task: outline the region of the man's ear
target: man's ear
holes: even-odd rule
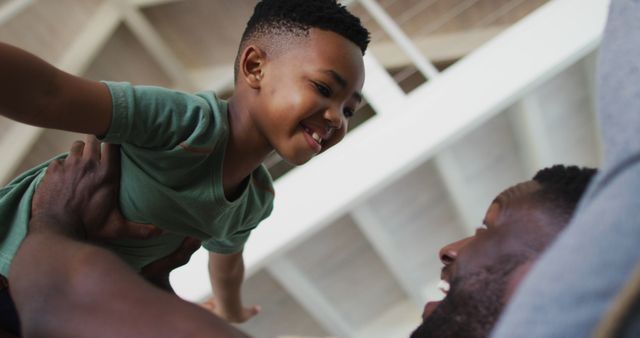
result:
[[[264,68],[266,60],[266,54],[262,49],[255,45],[249,45],[243,50],[239,65],[239,71],[241,79],[245,81],[252,89],[260,89],[260,83],[263,78]]]

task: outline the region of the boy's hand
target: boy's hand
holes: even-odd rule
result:
[[[243,323],[247,321],[255,316],[261,311],[261,307],[258,305],[254,305],[250,307],[237,306],[234,310],[229,310],[225,309],[217,303],[215,298],[213,296],[200,305],[219,317],[220,317],[231,323]]]
[[[244,265],[243,252],[239,251],[231,254],[223,254],[212,252],[209,253],[209,270],[213,293],[216,297],[208,300],[201,305],[216,315],[232,323],[241,323],[250,319],[259,313],[260,307],[255,305],[250,307],[244,307],[241,295],[241,289],[244,278]]]
[[[192,255],[200,246],[200,241],[191,237],[188,237],[182,242],[181,246],[168,256],[161,258],[149,264],[142,268],[141,275],[151,283],[160,288],[172,293],[174,292],[169,281],[169,275],[172,270],[184,265],[188,262]]]
[[[74,142],[67,158],[58,160],[52,161],[32,200],[32,218],[55,219],[61,220],[56,224],[63,224],[64,228],[56,229],[68,233],[72,233],[82,238],[97,240],[119,238],[125,237],[143,239],[160,234],[161,230],[150,224],[140,224],[125,220],[118,208],[118,191],[120,176],[120,152],[117,146],[107,145],[105,151],[101,152],[100,142],[93,136],[87,136],[86,144],[80,141]]]

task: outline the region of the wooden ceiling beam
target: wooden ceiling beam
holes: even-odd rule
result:
[[[140,8],[144,7],[160,5],[170,3],[182,1],[185,1],[183,0],[129,0],[129,3],[133,6],[140,7]]]
[[[359,2],[378,23],[394,42],[400,49],[400,53],[406,56],[425,77],[431,80],[439,75],[439,71],[425,55],[419,49],[387,12],[380,6],[376,0],[360,0]]]
[[[33,3],[33,0],[10,0],[0,6],[0,25],[1,25],[8,21],[12,19]]]
[[[470,198],[470,194],[462,173],[460,169],[460,165],[451,152],[445,149],[434,156],[433,160],[438,173],[452,205],[457,215],[465,233],[469,235],[474,233],[479,224],[477,217],[473,214],[475,202]]]
[[[418,285],[409,278],[411,268],[406,264],[407,258],[404,253],[397,250],[393,243],[392,239],[384,228],[382,222],[369,204],[365,203],[353,209],[350,214],[353,220],[363,234],[371,244],[373,248],[393,276],[395,280],[418,309],[424,303],[425,299],[421,291],[422,285]]]
[[[544,121],[543,112],[539,102],[543,99],[535,92],[529,94],[516,103],[510,110],[508,116],[514,131],[514,135],[517,141],[521,160],[524,164],[525,173],[527,177],[531,177],[540,169],[554,164],[553,148],[549,140],[548,132]]]
[[[120,12],[126,25],[138,39],[151,55],[155,59],[166,74],[174,83],[175,87],[181,90],[190,91],[196,90],[197,88],[193,80],[189,77],[188,73],[175,54],[153,26],[141,12],[139,8],[124,0],[111,0],[111,2]]]
[[[469,54],[496,36],[507,27],[498,26],[489,28],[473,30],[463,32],[443,34],[423,37],[413,35],[412,40],[418,51],[435,64],[457,60]],[[386,69],[395,69],[405,67],[412,63],[411,59],[403,52],[397,44],[391,41],[385,41],[372,44],[370,50],[382,64]]]
[[[269,263],[266,267],[270,274],[308,313],[311,316],[328,332],[334,336],[348,338],[353,337],[354,333],[354,329],[334,305],[309,277],[302,272],[289,258],[283,256]]]

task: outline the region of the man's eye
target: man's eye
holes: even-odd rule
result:
[[[330,97],[332,93],[330,88],[320,83],[315,83],[316,88],[321,95],[325,97]]]

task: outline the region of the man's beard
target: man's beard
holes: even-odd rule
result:
[[[450,283],[450,291],[439,305],[412,334],[410,338],[483,338],[489,336],[505,305],[505,295],[508,277],[515,268],[521,264],[522,260],[514,258],[508,262],[496,264],[472,275],[461,278],[454,278]]]

